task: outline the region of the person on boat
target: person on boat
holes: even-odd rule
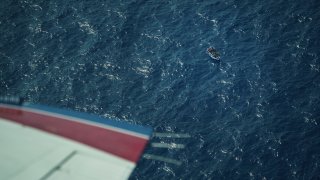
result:
[[[212,47],[210,47],[206,50],[211,53],[212,52],[214,51],[214,48]]]

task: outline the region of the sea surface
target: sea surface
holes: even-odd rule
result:
[[[0,5],[0,95],[15,95],[25,97],[28,101],[95,114],[106,117],[141,125],[151,126],[157,132],[188,133],[192,138],[182,139],[154,138],[153,142],[185,144],[185,149],[156,149],[149,146],[145,152],[183,161],[181,166],[152,160],[141,159],[130,180],[169,179],[242,179],[275,180],[279,179],[298,180],[320,179],[320,0],[314,0],[241,0],[213,0],[209,1],[185,0],[152,1],[134,0],[117,1],[83,0],[1,0]],[[215,62],[206,54],[206,49],[212,45],[221,53],[221,63]]]

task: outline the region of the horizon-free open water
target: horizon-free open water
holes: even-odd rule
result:
[[[41,1],[3,0],[0,5],[0,95],[16,95],[25,97],[29,101],[96,114],[136,124],[152,126],[156,131],[167,132],[189,133],[192,138],[182,140],[159,138],[153,141],[184,143],[187,147],[181,150],[171,149],[167,150],[147,148],[146,152],[177,159],[183,162],[181,166],[143,159],[139,163],[130,179],[296,179],[320,179],[320,108],[320,72],[319,54],[320,2],[316,0],[306,1],[299,0],[295,1],[237,1],[233,0],[219,1],[134,1]],[[214,46],[221,53],[221,63],[214,63],[205,52],[209,46]]]

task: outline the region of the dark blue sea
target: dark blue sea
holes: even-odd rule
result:
[[[0,95],[12,95],[25,97],[28,101],[90,113],[136,124],[150,126],[158,132],[188,133],[192,138],[182,139],[156,138],[151,141],[185,144],[186,149],[157,149],[150,147],[145,152],[183,161],[181,166],[142,158],[130,179],[135,180],[166,179],[209,179],[226,180],[235,179],[276,180],[280,179],[297,180],[320,179],[320,0],[273,0],[267,1],[235,0],[213,1],[189,0],[148,1],[132,0],[123,1],[73,0],[68,1],[56,0],[2,0],[0,4]],[[221,62],[214,62],[206,53],[206,49],[212,45],[221,53]]]

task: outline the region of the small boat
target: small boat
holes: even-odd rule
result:
[[[207,52],[212,59],[217,60],[219,61],[220,59],[220,55],[218,51],[214,48],[213,47],[209,47],[207,50]]]

